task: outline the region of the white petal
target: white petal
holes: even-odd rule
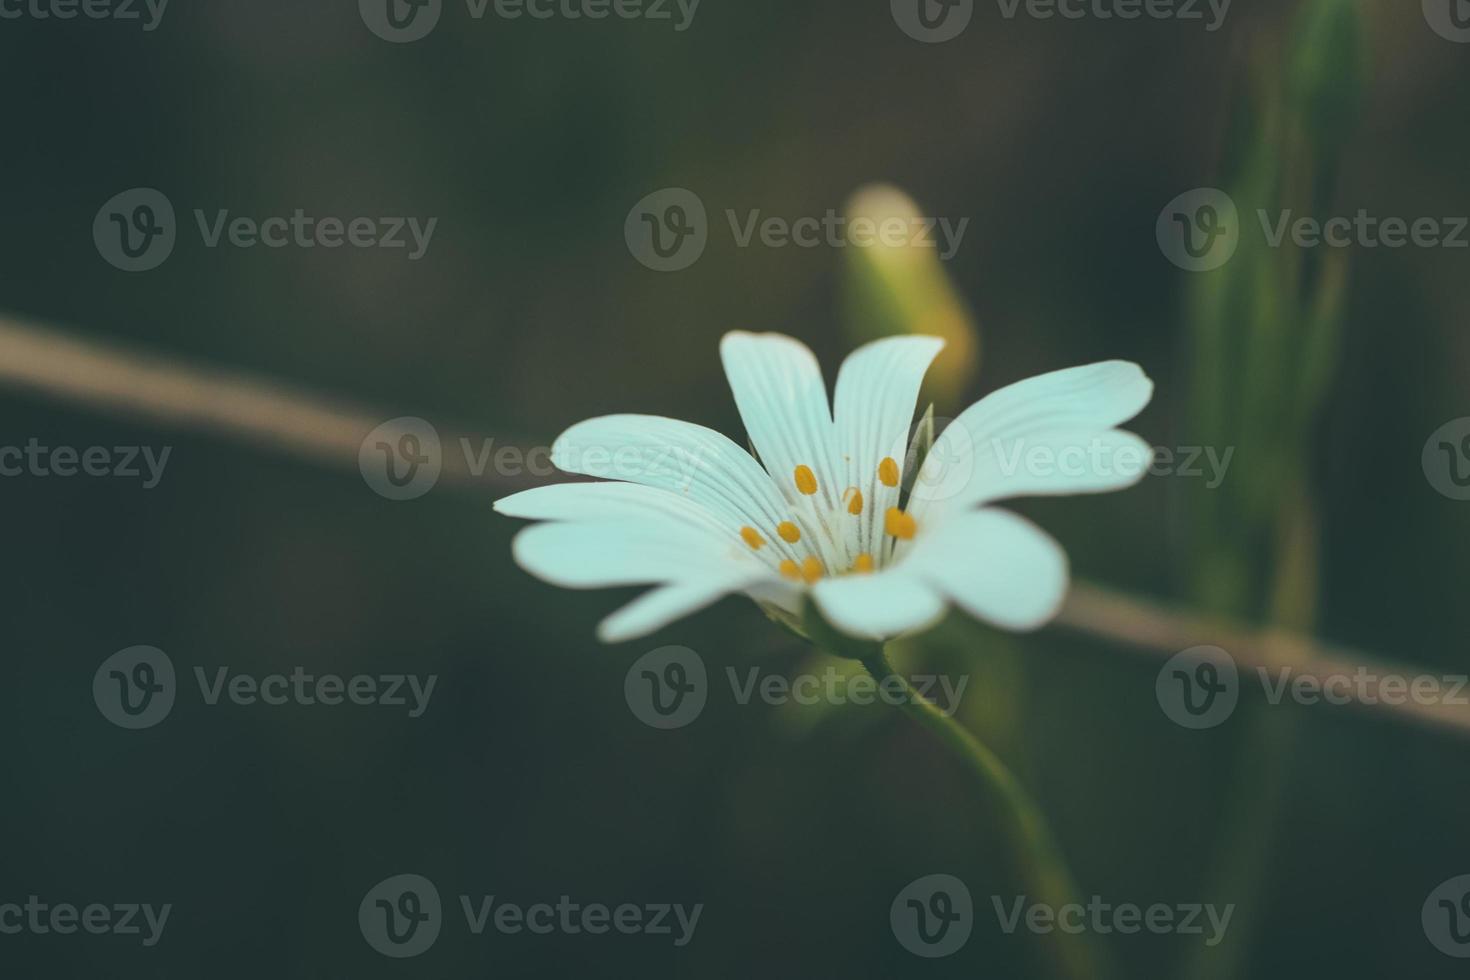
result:
[[[944,510],[961,509],[1019,495],[1055,495],[1100,492],[1128,487],[1142,478],[1151,460],[1151,450],[1140,438],[1112,428],[1137,414],[1151,397],[1152,383],[1135,364],[1112,361],[1054,372],[1007,386],[970,407],[943,431],[921,470],[914,492],[914,514],[920,518],[936,503]]]
[[[1101,430],[1113,428],[1134,417],[1149,403],[1154,385],[1137,364],[1123,361],[1107,361],[1055,371],[1027,379],[997,390],[966,410],[956,420],[980,442],[997,435],[1018,436],[1045,430],[1090,428]]]
[[[513,554],[520,567],[546,581],[565,588],[596,588],[647,583],[723,579],[734,573],[768,576],[775,575],[737,539],[732,541],[685,525],[642,521],[621,521],[612,523],[551,523],[534,525],[520,532],[513,541]]]
[[[563,471],[646,485],[671,491],[712,511],[733,530],[749,525],[768,537],[779,522],[787,519],[787,506],[768,475],[749,453],[716,431],[694,424],[656,416],[614,415],[587,420],[571,427],[556,440],[552,450],[552,462]]]
[[[938,591],[925,581],[901,569],[873,574],[856,574],[820,580],[814,587],[812,593],[824,616],[834,627],[852,636],[868,639],[885,639],[932,625],[945,615],[945,603]]]
[[[653,522],[671,521],[725,534],[729,529],[706,508],[673,491],[631,483],[605,482],[550,484],[520,492],[496,501],[493,506],[498,513],[515,518],[573,522],[639,520]]]
[[[1068,583],[1068,565],[1065,553],[1055,540],[1027,520],[1003,510],[986,509],[957,515],[927,533],[921,534],[897,570],[922,579],[948,596],[971,615],[1010,630],[1032,630],[1052,619],[1065,597]]]
[[[803,343],[779,334],[754,334],[737,331],[726,334],[721,343],[722,360],[739,412],[755,449],[778,487],[790,502],[800,503],[793,474],[798,466],[809,466],[818,482],[818,497],[830,511],[840,499],[841,488],[836,486],[838,472],[834,465],[833,423],[826,388],[817,359]]]
[[[854,487],[862,493],[865,505],[862,514],[853,520],[855,539],[865,543],[877,540],[878,528],[886,511],[899,503],[900,487],[886,487],[877,477],[879,463],[887,456],[903,467],[923,377],[945,343],[937,337],[901,336],[871,342],[854,351],[842,364],[835,391],[835,425],[837,445],[844,465],[844,489]]]
[[[1015,497],[1072,495],[1120,490],[1136,484],[1146,473],[1152,461],[1153,449],[1137,435],[1120,430],[1066,430],[1042,432],[1016,438],[997,436],[982,444],[966,445],[954,452],[955,435],[938,439],[916,482],[911,509],[919,520],[932,519],[936,512],[919,506],[920,502],[939,507],[938,514]]]
[[[679,619],[698,611],[729,594],[740,591],[745,582],[740,579],[727,578],[723,580],[707,580],[667,585],[651,590],[604,619],[598,627],[598,638],[605,643],[619,643],[643,637]]]

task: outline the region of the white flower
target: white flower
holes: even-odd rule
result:
[[[902,501],[905,458],[922,378],[943,344],[935,338],[904,336],[870,342],[846,358],[837,380],[834,411],[817,361],[806,345],[783,335],[734,332],[723,337],[720,355],[741,416],[760,462],[729,438],[699,425],[656,416],[612,415],[575,424],[554,443],[551,460],[563,471],[620,481],[560,484],[522,492],[496,502],[497,512],[545,522],[520,531],[512,546],[517,563],[535,576],[562,587],[658,586],[600,623],[599,638],[614,643],[644,636],[731,593],[744,593],[787,623],[798,624],[809,595],[828,623],[854,638],[882,640],[935,624],[952,603],[975,617],[1014,630],[1035,629],[1054,616],[1067,591],[1067,559],[1059,544],[1030,522],[991,505],[1009,497],[1104,492],[1134,485],[1149,466],[1152,450],[1137,436],[1114,428],[1135,416],[1152,397],[1152,381],[1133,363],[1114,361],[1062,370],[1013,384],[978,401],[943,430]]]

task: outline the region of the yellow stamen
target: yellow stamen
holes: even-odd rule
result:
[[[863,493],[855,487],[847,490],[847,507],[848,513],[855,516],[861,514],[864,503]]]
[[[777,528],[778,535],[785,541],[793,544],[798,542],[801,538],[801,533],[798,527],[793,523],[789,521],[784,521],[779,524]]]
[[[746,526],[741,528],[740,535],[747,545],[754,550],[758,550],[766,544],[765,539],[752,527]]]
[[[895,460],[890,457],[885,457],[880,463],[878,469],[878,477],[884,485],[891,488],[898,486],[900,478],[899,468]]]
[[[815,557],[809,556],[804,559],[801,571],[802,576],[808,584],[814,583],[822,577],[824,570],[820,560]]]
[[[909,514],[897,508],[889,508],[885,516],[885,532],[891,536],[903,540],[911,539],[916,535],[917,525],[915,519]]]
[[[795,483],[799,492],[808,496],[814,495],[818,489],[817,480],[812,470],[807,465],[799,465],[795,468],[794,475]]]
[[[874,560],[871,554],[864,553],[858,555],[854,562],[853,571],[857,573],[871,573],[874,569]]]
[[[780,573],[788,579],[799,580],[802,576],[801,569],[795,561],[790,559],[785,559],[780,563],[779,568]]]

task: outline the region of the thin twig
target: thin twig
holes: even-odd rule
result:
[[[194,365],[0,317],[0,384],[58,401],[178,429],[226,437],[316,463],[356,469],[364,437],[392,416],[242,373]],[[1385,678],[1412,680],[1427,672],[1287,631],[1254,629],[1079,582],[1057,620],[1059,626],[1163,659],[1197,645],[1217,645],[1230,653],[1245,674],[1291,667],[1293,678],[1308,677],[1319,683],[1344,675],[1354,679],[1352,694],[1359,694],[1359,673],[1367,672],[1358,706],[1439,730],[1470,736],[1470,705],[1443,698],[1429,704],[1396,695],[1385,701],[1381,685]],[[547,474],[524,469],[510,474],[455,448],[470,447],[481,454],[489,439],[440,433],[444,445],[442,481],[452,486],[503,491],[547,482]],[[495,447],[531,447],[529,440],[496,438]],[[520,457],[530,462],[536,450],[526,449]]]
[[[1076,583],[1057,620],[1056,625],[1131,648],[1157,660],[1196,646],[1208,645],[1222,648],[1232,656],[1243,676],[1268,677],[1274,687],[1286,676],[1292,684],[1305,677],[1319,690],[1331,680],[1334,698],[1350,692],[1354,707],[1379,710],[1415,724],[1470,736],[1470,686],[1457,691],[1455,680],[1355,649],[1329,644],[1299,633],[1277,629],[1257,629],[1124,594],[1094,584]],[[1439,697],[1415,698],[1412,687],[1416,678],[1433,676],[1440,686]],[[1385,679],[1395,687],[1384,691]]]
[[[374,429],[394,417],[342,401],[330,399],[303,388],[151,354],[0,316],[0,383],[53,400],[168,427],[226,437],[316,463],[356,468],[363,441]],[[513,470],[495,467],[487,441],[440,429],[443,482],[504,492],[547,482],[554,472],[525,449],[529,440],[496,439],[494,449],[512,446],[523,463]]]

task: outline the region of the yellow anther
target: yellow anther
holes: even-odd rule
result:
[[[885,532],[896,539],[907,540],[911,539],[916,535],[917,525],[915,519],[909,514],[897,508],[889,508],[885,516]]]
[[[899,486],[900,476],[898,465],[892,457],[885,457],[880,463],[878,469],[878,477],[884,485],[891,488]]]
[[[816,583],[823,575],[824,570],[821,561],[815,557],[809,556],[804,559],[801,570],[802,576],[808,584]]]
[[[818,489],[818,483],[812,470],[807,465],[799,465],[795,468],[794,475],[795,483],[799,492],[808,496],[814,495]]]
[[[766,542],[764,538],[752,527],[746,526],[741,528],[740,533],[741,537],[750,548],[757,550],[764,546]]]
[[[875,566],[873,557],[869,553],[858,554],[854,562],[853,571],[857,573],[871,573]]]
[[[778,535],[785,541],[794,544],[801,540],[801,533],[798,527],[793,523],[789,521],[783,521],[778,525],[777,530]]]
[[[788,579],[799,580],[802,576],[801,569],[795,561],[790,559],[785,559],[780,563],[779,568],[780,573]]]
[[[864,505],[864,500],[862,492],[855,487],[848,490],[846,496],[848,513],[852,515],[860,515]]]

